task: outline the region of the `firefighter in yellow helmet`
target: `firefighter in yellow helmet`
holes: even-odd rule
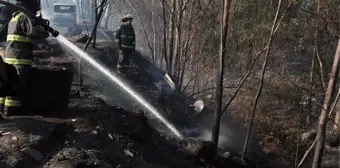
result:
[[[33,53],[34,45],[33,41],[45,39],[49,37],[48,31],[42,26],[38,25],[36,18],[32,18],[24,13],[20,11],[14,12],[11,20],[8,25],[7,44],[6,48],[4,61],[9,64],[14,65],[18,72],[19,76],[20,83],[23,90],[20,96],[16,96],[6,97],[5,102],[5,113],[8,115],[12,115],[21,114],[23,109],[24,105],[22,101],[26,94],[28,79],[33,61]],[[40,0],[17,0],[17,5],[29,10],[34,17],[36,14],[41,8]]]
[[[125,16],[120,20],[123,22],[116,31],[115,36],[116,41],[118,45],[121,55],[120,54],[119,62],[117,67],[118,71],[120,68],[128,67],[130,64],[131,56],[134,50],[135,50],[136,40],[135,33],[134,29],[132,25],[133,18],[132,15],[129,14]]]

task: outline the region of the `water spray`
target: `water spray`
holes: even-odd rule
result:
[[[132,90],[129,86],[122,82],[119,78],[114,75],[107,69],[102,66],[92,58],[86,53],[71,42],[61,35],[60,34],[57,38],[57,39],[60,43],[73,51],[80,57],[88,62],[105,75],[111,80],[122,88],[133,98],[142,105],[150,112],[154,115],[168,127],[178,138],[183,139],[183,135],[168,121],[150,104],[137,93]]]

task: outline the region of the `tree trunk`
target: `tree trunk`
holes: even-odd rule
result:
[[[333,133],[336,134],[340,134],[340,110],[337,110],[334,123],[333,126]]]
[[[217,71],[216,94],[216,102],[217,100],[216,107],[214,116],[214,120],[212,134],[212,139],[213,143],[216,145],[216,149],[217,151],[219,137],[220,123],[221,114],[222,110],[222,106],[223,88],[224,68],[225,64],[226,50],[225,48],[227,40],[228,21],[229,17],[229,11],[231,4],[231,0],[224,0],[223,3],[222,17],[221,24],[221,34],[220,41],[219,62],[219,67]]]
[[[317,141],[314,156],[312,168],[320,168],[322,160],[325,142],[325,135],[327,122],[328,120],[327,113],[330,106],[332,97],[334,93],[333,92],[337,76],[339,70],[340,50],[340,40],[339,38],[338,45],[333,63],[333,64],[329,81],[324,100],[323,105],[319,119],[318,129],[317,136]]]
[[[152,0],[152,14],[151,12],[152,18],[152,25],[153,41],[153,51],[152,58],[153,64],[156,64],[156,35],[155,20],[155,3],[154,1],[156,0]]]
[[[100,13],[96,14],[96,19],[95,19],[96,21],[93,28],[91,35],[85,45],[83,49],[85,52],[91,42],[95,38],[96,34],[100,19],[102,17],[104,10],[105,7],[107,3],[107,0],[102,0],[100,5],[101,7],[99,8],[99,12]],[[95,45],[95,41],[93,44]]]
[[[103,17],[104,21],[103,27],[107,29],[108,29],[109,22],[111,13],[111,8],[110,10],[111,5],[109,4],[108,5],[106,11],[105,9],[104,19]]]
[[[83,50],[86,51],[89,45],[95,36],[95,35],[97,31],[96,32],[99,22],[99,21],[102,15],[103,15],[104,9],[107,3],[107,0],[102,0],[101,5],[101,9],[100,7],[99,14],[97,16],[95,24],[93,29],[91,35],[84,46]],[[78,63],[79,75],[79,89],[81,89],[83,85],[83,77],[82,70],[83,72],[82,62],[80,58]],[[95,47],[95,41],[93,44],[93,47]]]
[[[94,2],[95,6],[94,5],[95,11],[95,27],[94,27],[92,32],[91,35],[93,39],[92,47],[95,48],[96,46],[97,29],[97,28],[100,23],[98,22],[100,22],[100,18],[98,18],[99,13],[98,10],[98,4],[97,0],[93,0],[96,2]]]
[[[176,14],[175,16],[176,8],[176,0],[172,0],[171,2],[172,6],[171,13],[169,31],[169,42],[168,63],[168,67],[167,71],[172,75],[173,75],[173,67],[174,51],[175,39],[174,41],[175,33],[175,26]]]
[[[163,56],[165,61],[166,67],[167,72],[170,68],[169,65],[168,61],[169,63],[169,58],[167,52],[167,22],[166,18],[165,1],[167,0],[163,0],[161,6],[162,4],[162,8],[163,22]],[[162,59],[161,61],[163,61]]]
[[[176,27],[177,29],[176,50],[176,54],[175,52],[176,59],[174,63],[175,63],[176,67],[176,71],[175,73],[178,80],[177,85],[177,90],[179,93],[180,89],[181,78],[180,80],[180,78],[182,66],[184,66],[183,68],[185,69],[185,65],[183,61],[181,52],[182,50],[182,26],[183,12],[179,10]],[[181,4],[179,2],[179,8]]]
[[[312,111],[312,97],[313,81],[314,67],[315,61],[315,57],[316,51],[314,51],[314,52],[311,65],[309,79],[309,88],[308,105],[308,110],[306,118],[306,125],[309,126],[310,124],[310,119]]]

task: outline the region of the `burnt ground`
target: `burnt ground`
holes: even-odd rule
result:
[[[116,107],[110,107],[101,100],[90,95],[86,95],[81,98],[74,97],[70,99],[69,108],[68,112],[63,115],[58,116],[58,118],[31,116],[27,117],[7,117],[5,121],[1,123],[1,127],[5,134],[0,137],[1,147],[1,167],[83,167],[116,167],[119,165],[122,167],[199,167],[194,164],[185,158],[184,154],[177,151],[177,141],[166,140],[162,138],[148,126],[147,121],[143,114],[138,112],[128,112]],[[28,147],[36,152],[26,154],[24,149]]]
[[[181,168],[186,167],[209,167],[214,164],[217,167],[240,167],[229,161],[221,158],[217,160],[209,157],[209,152],[201,152],[191,153],[183,149],[185,143],[161,134],[149,125],[161,125],[155,118],[149,117],[145,117],[146,113],[133,103],[131,110],[125,110],[117,106],[113,106],[97,96],[96,90],[102,94],[104,90],[110,93],[111,87],[101,90],[100,89],[106,79],[98,80],[87,76],[81,94],[76,94],[78,77],[75,72],[73,84],[70,97],[67,111],[58,111],[47,115],[37,114],[32,114],[28,116],[10,116],[0,121],[0,168],[33,168],[37,167],[56,168],[109,167],[134,167],[150,168],[175,167]],[[36,60],[37,64],[49,64],[49,66],[63,66],[71,69],[75,67],[76,58],[68,57],[58,57],[62,55],[60,52],[48,53],[39,52],[40,57]],[[144,80],[137,70],[133,70],[124,77],[132,79],[128,82],[133,85],[140,80]],[[141,92],[144,91],[143,95],[149,95],[148,100],[154,102],[157,94],[147,90],[148,87],[139,86],[137,90]],[[120,93],[116,93],[114,97],[125,97],[130,105],[129,98]],[[51,57],[43,57],[47,54],[53,55]],[[208,153],[205,155],[200,155],[200,153]],[[88,72],[88,67],[83,72]],[[158,107],[162,108],[160,104]]]

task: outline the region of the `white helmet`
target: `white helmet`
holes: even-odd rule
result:
[[[130,19],[132,20],[133,18],[131,14],[128,14],[124,16],[121,20],[123,22],[125,22]]]

